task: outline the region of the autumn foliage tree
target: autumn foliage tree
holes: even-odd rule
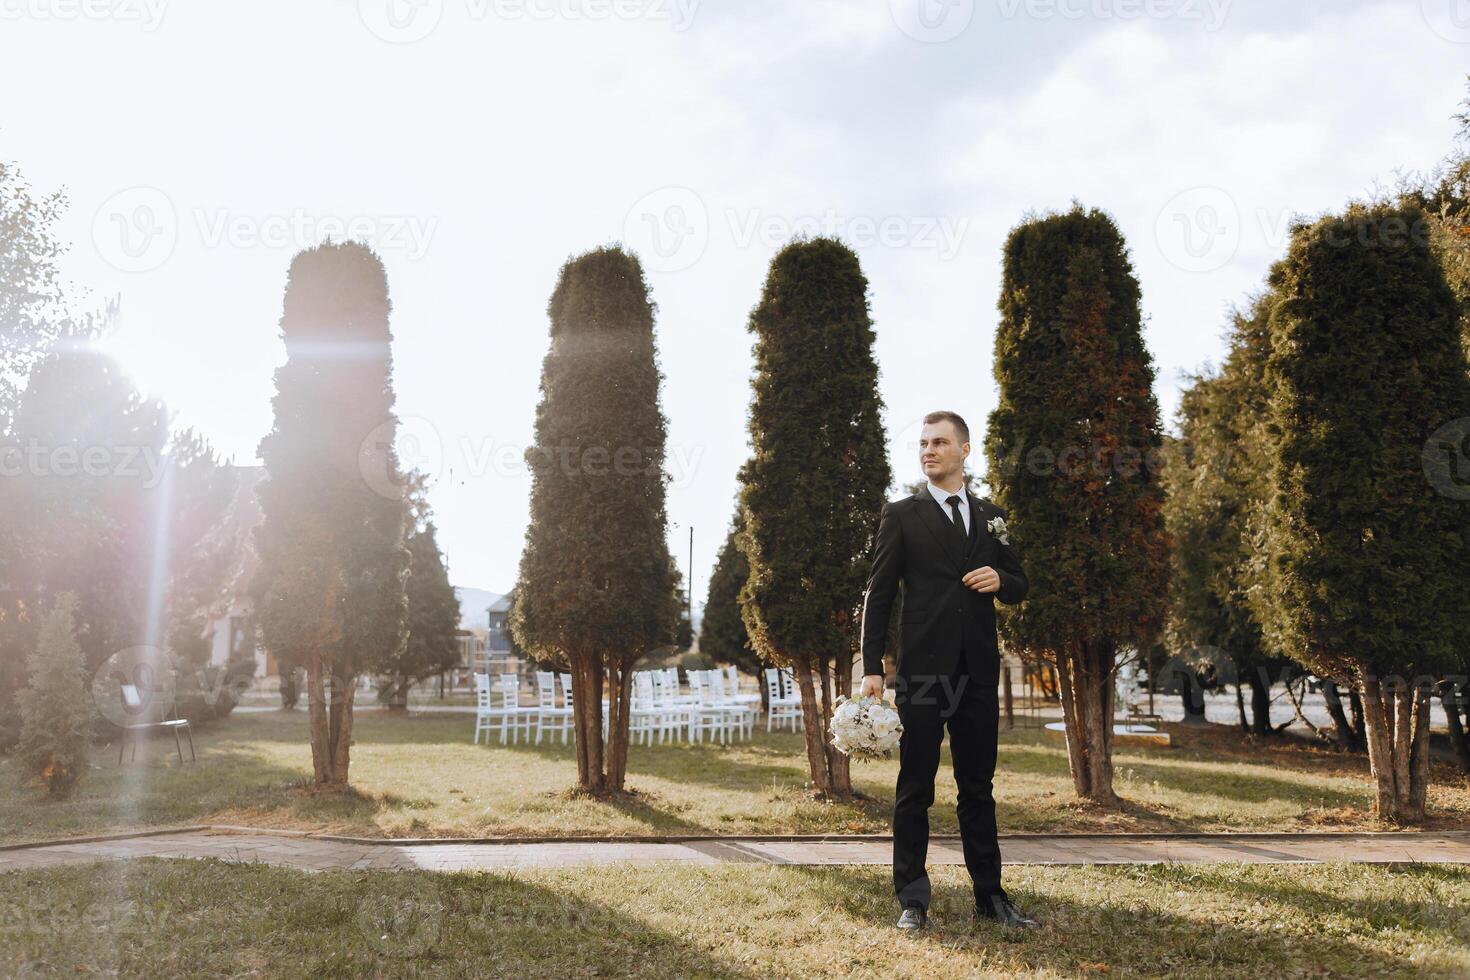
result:
[[[750,318],[756,365],[749,425],[754,455],[741,469],[743,529],[737,540],[749,564],[749,575],[740,595],[742,614],[758,658],[793,670],[801,697],[810,775],[817,793],[841,797],[852,794],[848,759],[831,745],[828,733],[835,695],[850,694],[854,659],[859,651],[861,601],[869,571],[869,555],[890,475],[883,430],[866,281],[855,252],[835,239],[819,238],[788,243],[772,260],[762,295]]]
[[[603,247],[571,259],[564,265],[549,304],[551,343],[543,365],[534,443],[525,453],[532,476],[531,516],[509,619],[515,641],[537,660],[568,663],[573,678],[575,733],[579,789],[595,794],[623,791],[626,777],[632,668],[643,655],[672,642],[679,614],[674,563],[667,544],[665,450],[666,422],[659,405],[660,374],[654,336],[654,310],[638,259],[617,247]],[[604,671],[609,681],[609,736],[604,753],[602,706]]]
[[[1266,631],[1289,655],[1324,676],[1346,673],[1356,678],[1362,692],[1377,813],[1386,820],[1409,824],[1423,820],[1428,782],[1430,694],[1438,674],[1455,670],[1463,661],[1465,596],[1470,595],[1470,513],[1459,472],[1470,396],[1470,376],[1459,335],[1457,303],[1430,243],[1426,214],[1415,205],[1354,205],[1342,213],[1294,228],[1287,255],[1271,269],[1270,284],[1278,295],[1270,314],[1271,352],[1265,368],[1271,403],[1268,450],[1270,490],[1263,561],[1265,587],[1270,598]]]
[[[1118,801],[1112,787],[1113,674],[1119,654],[1148,649],[1161,635],[1167,608],[1169,546],[1164,524],[1158,457],[1162,441],[1152,363],[1141,334],[1140,292],[1121,233],[1107,214],[1075,206],[1069,211],[1025,221],[1011,232],[1005,244],[995,359],[1000,402],[990,417],[985,443],[988,485],[1025,540],[1031,589],[1026,603],[1000,610],[999,628],[1010,649],[1021,655],[1046,659],[1057,666],[1074,788],[1081,797],[1112,805]]]
[[[265,645],[283,664],[305,666],[315,783],[320,788],[344,789],[348,782],[354,699],[359,675],[375,672],[402,652],[406,639],[409,508],[393,442],[396,433],[386,273],[379,258],[362,244],[330,242],[298,254],[291,263],[280,324],[288,361],[275,372],[274,426],[258,447],[267,472],[256,491],[264,518],[255,531],[260,562],[250,589]]]

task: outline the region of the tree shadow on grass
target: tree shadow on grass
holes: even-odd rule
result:
[[[1397,879],[1413,881],[1428,888],[1438,885],[1456,894],[1448,905],[1425,898],[1384,897],[1373,891],[1346,896],[1306,886],[1299,881],[1284,881],[1281,875],[1266,883],[1242,876],[1234,866],[1169,864],[1158,867],[1161,883],[1178,883],[1178,887],[1207,887],[1212,890],[1262,902],[1289,903],[1308,915],[1338,915],[1362,922],[1366,928],[1391,930],[1409,928],[1442,933],[1463,943],[1470,943],[1470,868],[1445,864],[1421,864],[1389,868],[1372,867],[1370,873],[1385,873]]]
[[[1132,769],[1132,780],[1157,783],[1172,790],[1245,802],[1288,801],[1305,809],[1317,806],[1362,806],[1372,803],[1371,787],[1364,783],[1360,791],[1306,784],[1264,774],[1238,774],[1221,772],[1220,767],[1202,759],[1198,763],[1174,761],[1159,763],[1144,759],[1115,756],[1114,773]],[[1012,745],[1004,755],[1005,768],[1010,771],[1067,777],[1068,771],[1065,757],[1058,759],[1038,749]]]
[[[1107,972],[1122,975],[1223,977],[1298,974],[1316,976],[1417,976],[1420,969],[1413,961],[1370,948],[1338,930],[1318,932],[1301,924],[1283,929],[1264,917],[1257,927],[1241,923],[1245,916],[1224,914],[1215,908],[1200,909],[1198,917],[1172,912],[1093,887],[1092,893],[1108,896],[1089,903],[1006,881],[1006,891],[1018,908],[1042,922],[1042,929],[1022,930],[974,919],[974,896],[963,868],[952,869],[958,874],[929,873],[935,877],[927,930],[900,937],[893,925],[899,912],[888,867],[792,866],[809,882],[820,902],[901,939],[959,952],[995,953],[1000,947],[1031,969],[1067,976]],[[1390,916],[1408,903],[1376,900],[1338,899],[1340,912],[1362,921],[1381,911]],[[1280,898],[1270,888],[1245,888],[1237,893],[1251,901],[1233,903],[1240,914],[1258,908],[1256,900]],[[1179,884],[1165,876],[1157,880],[1158,895],[1178,891]],[[1196,890],[1231,894],[1213,881],[1191,883]],[[1094,873],[1117,876],[1133,873],[1130,868],[1098,868]],[[1442,928],[1415,921],[1427,931]]]
[[[744,978],[756,975],[694,947],[676,935],[603,904],[510,875],[490,873],[326,872],[311,874],[259,865],[187,859],[69,867],[0,876],[0,894],[14,913],[0,967],[19,966],[23,975],[122,974],[163,978],[237,974],[346,977],[451,976],[646,976]],[[72,919],[91,928],[56,928]]]

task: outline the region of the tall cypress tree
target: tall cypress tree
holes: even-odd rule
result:
[[[509,622],[516,641],[537,659],[569,662],[573,677],[579,788],[595,794],[623,791],[626,774],[632,666],[645,654],[672,641],[679,612],[675,570],[667,542],[665,452],[666,422],[659,405],[660,374],[653,330],[655,312],[638,258],[616,247],[603,247],[567,261],[549,303],[551,346],[544,362],[533,446],[525,453],[532,474],[531,515]],[[604,753],[601,702],[605,670],[609,681],[609,739]]]
[[[1169,634],[1180,651],[1219,651],[1235,670],[1237,690],[1249,685],[1252,708],[1249,722],[1242,716],[1242,726],[1258,734],[1275,734],[1269,716],[1271,683],[1291,662],[1266,647],[1259,622],[1248,598],[1253,590],[1254,529],[1266,496],[1264,450],[1260,430],[1267,406],[1263,374],[1268,342],[1267,330],[1268,296],[1233,316],[1228,357],[1218,371],[1197,376],[1182,396],[1179,413],[1180,438],[1170,443],[1162,476],[1167,489],[1166,520],[1172,543],[1171,612]]]
[[[1456,460],[1433,453],[1432,433],[1470,410],[1470,377],[1458,334],[1458,306],[1429,243],[1426,215],[1415,206],[1353,205],[1343,214],[1294,228],[1287,256],[1273,267],[1270,282],[1280,296],[1270,314],[1271,352],[1265,369],[1271,400],[1265,582],[1271,601],[1267,630],[1289,655],[1324,675],[1356,675],[1363,693],[1368,748],[1380,818],[1405,823],[1423,820],[1429,772],[1429,695],[1435,673],[1454,669],[1463,650],[1463,603],[1470,590],[1470,504],[1447,491]]]
[[[990,418],[985,443],[989,485],[1026,543],[1031,591],[1026,603],[1004,609],[998,624],[1012,650],[1053,662],[1058,669],[1074,788],[1081,797],[1114,805],[1111,756],[1115,664],[1119,653],[1147,650],[1160,636],[1167,608],[1168,552],[1158,460],[1162,439],[1151,358],[1141,337],[1140,291],[1120,232],[1108,215],[1076,205],[1070,211],[1025,221],[1006,240],[994,365],[1001,398]]]
[[[379,258],[364,245],[328,243],[299,253],[290,264],[280,327],[289,358],[275,374],[274,427],[258,446],[267,473],[255,489],[264,515],[255,532],[260,562],[251,589],[264,643],[282,663],[306,667],[315,781],[318,787],[344,788],[348,781],[354,700],[358,677],[399,656],[406,641],[406,581],[410,557],[405,541],[409,512],[393,441],[396,430],[386,273]]]
[[[711,576],[701,626],[699,644],[700,652],[709,656],[717,663],[731,664],[753,673],[761,670],[763,666],[752,647],[740,610],[739,593],[749,576],[749,566],[738,544],[738,537],[745,522],[738,506],[730,530],[718,554],[715,568]]]
[[[853,662],[859,651],[861,603],[877,519],[891,477],[883,430],[866,281],[856,254],[837,239],[819,238],[788,243],[772,260],[762,295],[749,320],[757,363],[749,425],[754,454],[740,470],[745,527],[738,540],[751,568],[739,602],[756,653],[762,660],[793,668],[801,695],[810,774],[817,793],[842,797],[852,794],[848,758],[832,748],[828,734],[834,694],[850,694]]]

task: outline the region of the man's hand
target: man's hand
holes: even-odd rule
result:
[[[884,675],[880,674],[871,674],[863,677],[860,689],[860,696],[871,696],[882,697],[884,693]]]
[[[983,566],[966,573],[962,579],[963,584],[967,587],[981,593],[997,592],[1000,587],[1000,578],[998,572],[990,566]]]

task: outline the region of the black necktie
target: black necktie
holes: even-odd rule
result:
[[[960,499],[959,495],[950,495],[946,501],[951,508],[953,524],[957,532],[956,536],[962,553],[967,550],[968,542],[968,537],[959,507]]]

